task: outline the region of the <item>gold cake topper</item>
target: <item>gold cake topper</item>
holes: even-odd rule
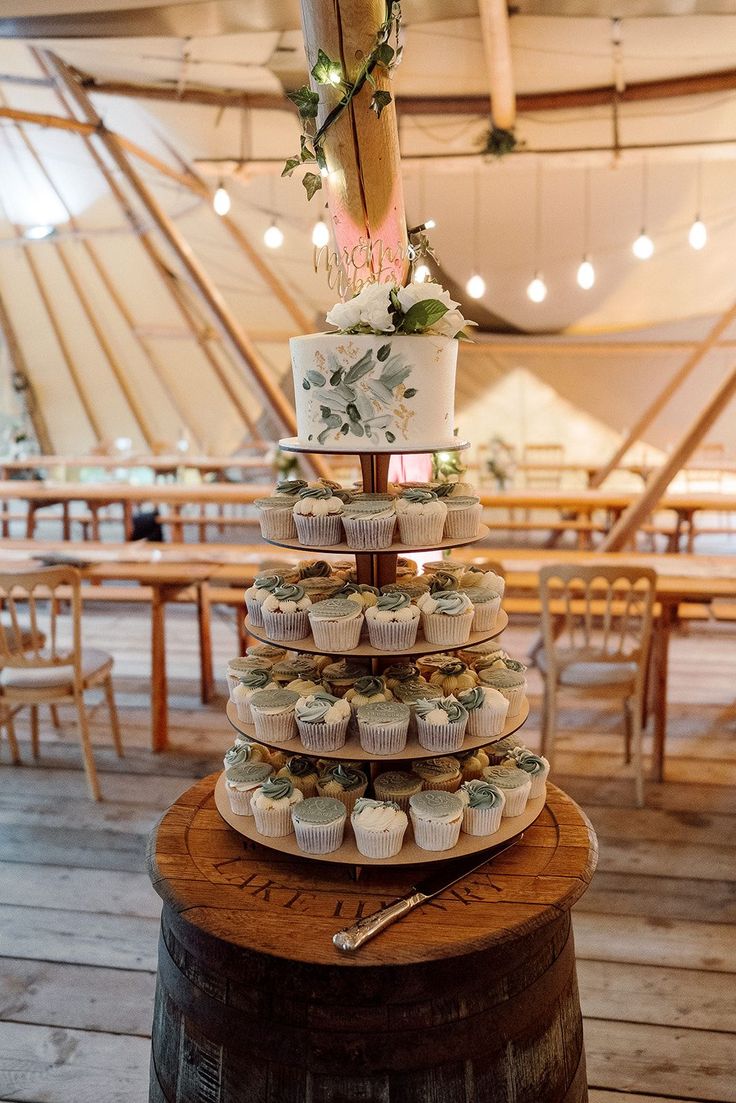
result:
[[[381,238],[370,240],[361,236],[353,247],[332,248],[328,245],[314,248],[314,271],[319,272],[321,268],[325,271],[329,288],[336,290],[341,299],[356,295],[367,284],[381,282],[399,282],[399,274],[406,260],[413,263],[417,253],[412,245],[387,246]]]

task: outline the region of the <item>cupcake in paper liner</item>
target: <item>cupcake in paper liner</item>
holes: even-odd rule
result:
[[[330,662],[322,671],[322,677],[329,691],[335,696],[343,698],[359,679],[370,675],[370,662],[357,660],[350,658],[343,658],[334,662]]]
[[[459,760],[453,756],[440,756],[424,759],[419,759],[412,762],[411,766],[412,770],[422,781],[425,790],[441,790],[449,792],[456,792],[460,785],[462,780]]]
[[[242,766],[252,763],[269,763],[269,757],[266,749],[248,740],[236,743],[226,751],[223,760],[223,765],[225,770]]]
[[[435,685],[441,689],[444,695],[453,695],[457,696],[460,692],[477,686],[478,682],[477,674],[464,661],[454,657],[433,671],[430,676],[430,684]]]
[[[400,851],[408,824],[407,814],[399,808],[398,804],[390,801],[383,801],[362,797],[357,800],[351,814],[351,823],[355,836],[357,847],[361,854],[373,858],[388,858],[397,855]]]
[[[460,788],[458,794],[464,805],[462,830],[467,834],[475,836],[491,835],[499,830],[506,801],[506,796],[501,788],[482,779],[466,781]]]
[[[420,611],[411,601],[409,595],[400,591],[395,591],[390,593],[380,595],[375,604],[366,610],[365,615],[371,645],[381,650],[396,652],[411,648],[415,644],[420,618]]]
[[[335,597],[320,602],[312,606],[309,612],[309,622],[316,647],[328,652],[335,653],[349,651],[358,646],[363,622],[363,615],[360,605],[344,597]]]
[[[418,548],[436,545],[442,542],[447,509],[445,503],[439,499],[433,491],[419,488],[408,488],[395,500],[395,506],[399,530],[400,542],[410,548]]]
[[[483,771],[483,779],[502,790],[506,798],[506,803],[502,813],[503,817],[513,817],[523,814],[530,796],[532,781],[530,775],[523,770],[513,766],[490,766]]]
[[[344,804],[348,812],[351,812],[358,798],[364,796],[367,788],[368,780],[366,775],[362,770],[344,763],[339,763],[329,767],[318,779],[317,788],[319,796],[336,798]]]
[[[290,542],[298,539],[297,530],[293,515],[293,500],[287,495],[256,500],[254,504],[258,513],[261,535],[265,540],[284,541]]]
[[[493,766],[500,765],[507,760],[514,751],[521,748],[528,750],[522,742],[514,735],[509,735],[498,740],[488,745],[484,748],[489,760],[488,765]]]
[[[270,638],[279,641],[296,641],[309,637],[309,618],[308,613],[312,603],[300,584],[284,584],[268,594],[261,605],[264,630]]]
[[[448,572],[460,578],[467,569],[467,563],[461,560],[455,559],[449,556],[445,556],[439,559],[427,561],[423,566],[423,572],[425,576],[430,577],[437,572]]]
[[[383,670],[382,674],[388,687],[393,690],[396,686],[410,684],[422,684],[424,680],[417,665],[407,660],[405,661],[390,665]]]
[[[385,701],[361,706],[356,711],[356,719],[361,747],[368,753],[378,755],[395,755],[400,753],[406,745],[410,714],[409,706],[395,701]]]
[[[481,779],[483,775],[483,771],[490,763],[487,755],[481,747],[463,752],[458,752],[456,756],[459,760],[462,777],[463,782],[471,780]]]
[[[300,543],[304,545],[319,548],[334,546],[342,542],[343,531],[341,519],[344,507],[343,501],[333,493],[329,486],[306,487],[300,491],[296,502],[293,507],[293,516]]]
[[[428,643],[450,648],[461,646],[468,642],[474,615],[472,603],[469,597],[462,592],[445,590],[434,593],[423,594],[416,602],[421,614],[423,634]]]
[[[272,667],[272,663],[264,657],[247,654],[245,656],[237,657],[232,659],[227,663],[226,670],[226,676],[228,687],[229,700],[233,700],[232,694],[234,689],[239,685],[242,674],[255,669],[268,670]]]
[[[474,612],[472,627],[472,632],[491,632],[496,628],[502,600],[501,595],[490,590],[469,588],[461,590],[471,599]]]
[[[296,755],[288,758],[286,762],[278,771],[277,776],[287,778],[295,788],[300,790],[305,798],[315,796],[317,791],[318,770],[314,761],[304,756]]]
[[[457,844],[463,820],[463,801],[456,793],[436,791],[423,791],[410,798],[409,806],[415,841],[420,848],[430,851],[443,851],[451,849]]]
[[[503,695],[509,701],[508,717],[512,718],[522,710],[526,698],[527,682],[523,672],[511,669],[506,666],[500,667],[483,667],[478,673],[481,685],[495,689]]]
[[[237,815],[252,816],[251,803],[251,795],[273,774],[273,769],[269,764],[260,762],[248,762],[244,764],[231,767],[225,771],[225,787],[232,812]]]
[[[417,729],[416,708],[418,700],[439,700],[443,695],[440,688],[422,680],[397,684],[393,691],[395,698],[410,707],[409,734],[416,734]]]
[[[385,502],[359,502],[353,501],[344,508],[342,515],[342,522],[348,546],[357,551],[366,551],[389,548],[392,543],[396,523],[396,512],[393,501]]]
[[[458,699],[468,714],[467,734],[473,738],[492,738],[501,734],[505,726],[509,705],[508,699],[499,691],[488,686],[479,686],[457,693]]]
[[[273,665],[271,672],[272,680],[282,687],[288,686],[293,681],[298,679],[303,680],[318,681],[320,677],[319,665],[317,661],[318,657],[307,653],[292,653]]]
[[[516,748],[511,753],[509,760],[517,767],[529,775],[531,779],[531,787],[529,798],[533,799],[546,795],[546,782],[550,769],[550,764],[544,756],[535,754],[526,748]]]
[[[266,661],[271,666],[285,658],[287,650],[270,644],[260,642],[247,647],[246,652],[247,657]]]
[[[345,701],[324,691],[300,698],[295,704],[295,715],[300,737],[305,750],[315,753],[335,751],[344,745],[351,713],[350,705]]]
[[[407,771],[388,771],[377,775],[373,782],[373,788],[376,799],[383,801],[391,801],[397,804],[403,811],[408,813],[410,797],[419,792],[423,786],[422,780],[416,773]]]
[[[292,813],[293,807],[304,799],[301,791],[293,786],[292,782],[286,777],[271,777],[251,795],[251,808],[255,821],[256,830],[263,836],[276,838],[287,836],[293,832]]]
[[[253,585],[245,590],[244,597],[247,613],[251,624],[255,627],[263,627],[262,612],[262,603],[267,595],[283,585],[284,580],[280,575],[272,573],[258,575],[254,581]]]
[[[378,675],[368,675],[357,680],[352,688],[345,693],[345,700],[349,702],[352,712],[350,726],[352,730],[357,731],[357,722],[355,718],[356,710],[362,706],[367,704],[393,700],[394,696],[392,691],[387,687],[384,679]]]
[[[270,670],[252,670],[243,673],[239,679],[239,684],[232,690],[231,699],[235,705],[238,718],[241,722],[249,724],[253,722],[250,706],[250,698],[255,691],[269,687],[278,688],[271,681]]]
[[[479,590],[486,589],[503,597],[505,590],[505,578],[492,570],[485,570],[481,567],[466,564],[460,578],[461,588],[466,589],[475,588]]]
[[[448,540],[470,540],[475,538],[479,532],[482,509],[479,498],[475,496],[457,496],[453,495],[444,499],[447,510],[444,528],[444,537]]]
[[[415,703],[418,741],[424,748],[437,754],[451,753],[462,747],[468,716],[467,712],[456,698],[451,695],[434,700],[419,700]]]
[[[292,820],[299,849],[306,853],[315,854],[324,854],[336,851],[342,844],[347,813],[345,805],[342,801],[329,797],[310,797],[294,806],[292,810]]]
[[[258,690],[250,697],[250,702],[256,738],[268,743],[286,742],[294,738],[297,733],[295,717],[295,706],[299,698],[297,693],[281,688]]]

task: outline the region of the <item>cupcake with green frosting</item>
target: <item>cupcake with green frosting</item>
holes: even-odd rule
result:
[[[423,786],[422,780],[416,773],[407,771],[389,771],[379,774],[374,780],[373,789],[377,800],[395,802],[403,811],[408,812],[410,797],[419,792]]]
[[[392,664],[384,669],[383,676],[388,687],[393,690],[396,686],[414,683],[420,684],[424,681],[417,665],[410,662],[406,661],[401,663]]]
[[[287,778],[295,788],[300,790],[305,798],[315,796],[318,777],[318,772],[314,761],[304,756],[296,755],[289,758],[285,764],[278,771],[277,776]]]
[[[286,686],[296,679],[308,679],[314,681],[319,680],[319,668],[316,656],[304,653],[290,654],[274,664],[271,671],[272,680],[281,686]]]
[[[309,622],[316,647],[331,653],[349,651],[358,646],[363,623],[363,613],[360,605],[346,598],[335,597],[319,602],[309,610]]]
[[[262,604],[266,596],[274,590],[283,585],[283,579],[278,573],[259,574],[255,579],[253,585],[245,590],[244,597],[249,621],[253,627],[263,627],[262,610]]]
[[[488,686],[479,685],[458,693],[456,697],[468,713],[467,734],[473,738],[492,738],[501,734],[505,724],[509,706],[508,700],[499,691]]]
[[[242,722],[249,724],[253,722],[250,706],[250,698],[255,691],[273,686],[269,670],[258,669],[244,672],[240,677],[238,684],[232,691],[231,698],[236,707],[238,719]]]
[[[396,803],[363,797],[357,800],[351,815],[351,822],[359,852],[367,857],[376,858],[388,858],[397,855],[400,851],[408,824],[408,816]]]
[[[508,762],[528,774],[531,779],[531,787],[529,798],[534,799],[545,795],[546,789],[546,782],[550,769],[550,762],[543,756],[535,754],[526,748],[517,748],[511,752]]]
[[[421,613],[423,634],[428,643],[450,648],[459,647],[468,642],[474,615],[473,605],[469,597],[462,592],[445,590],[423,595],[416,601]]]
[[[466,710],[454,696],[447,696],[432,700],[418,700],[415,706],[418,742],[426,749],[436,754],[445,754],[458,750],[462,747],[468,716]]]
[[[299,849],[306,853],[315,854],[324,854],[336,851],[342,844],[347,813],[345,803],[332,797],[322,797],[318,796],[305,799],[293,807],[292,820]]]
[[[254,503],[258,515],[261,534],[264,539],[279,542],[292,542],[298,539],[297,530],[293,515],[293,507],[294,499],[288,495],[280,495],[272,497],[257,499]]]
[[[244,656],[230,659],[226,667],[226,674],[229,698],[233,701],[233,690],[238,686],[242,674],[257,669],[270,670],[272,662],[264,657],[247,654]]]
[[[484,748],[488,757],[490,766],[501,765],[512,753],[521,748],[527,750],[523,743],[514,735],[509,735],[491,743]]]
[[[494,667],[484,667],[478,672],[481,685],[495,689],[503,695],[509,702],[508,714],[509,718],[518,715],[524,705],[527,689],[527,683],[523,672],[510,669],[505,666],[500,668]]]
[[[406,746],[410,715],[409,706],[396,701],[385,701],[361,706],[356,711],[356,719],[361,747],[370,754],[381,755],[399,754]]]
[[[297,584],[284,584],[270,592],[262,603],[263,628],[270,638],[279,641],[294,641],[304,639],[309,635],[309,621],[308,612],[312,604],[311,600],[306,594],[302,586]]]
[[[417,729],[416,714],[416,705],[419,700],[437,700],[443,696],[441,689],[424,681],[413,681],[396,685],[392,692],[398,701],[408,705],[410,710],[409,733],[414,735]]]
[[[458,794],[464,805],[462,830],[467,834],[475,836],[488,836],[499,830],[506,800],[504,792],[495,785],[481,779],[468,781],[461,786]]]
[[[295,717],[301,740],[305,750],[315,753],[331,752],[338,749],[344,745],[351,713],[350,705],[344,700],[322,691],[308,696],[300,697],[295,706]]]
[[[284,479],[277,482],[273,492],[273,497],[285,497],[291,500],[292,505],[301,490],[307,487],[307,482],[299,479]]]
[[[411,648],[415,644],[420,618],[419,608],[413,604],[409,595],[400,591],[380,595],[375,604],[366,610],[365,616],[371,645],[380,650],[396,652]]]
[[[321,559],[306,559],[298,561],[296,570],[299,576],[298,581],[302,582],[310,578],[315,578],[330,579],[332,575],[332,568],[328,561]]]
[[[419,488],[407,488],[395,501],[401,543],[412,549],[439,545],[442,541],[447,509],[445,503],[431,490]]]
[[[358,798],[364,796],[367,788],[368,780],[366,774],[357,768],[344,763],[339,763],[328,768],[318,779],[317,788],[319,796],[326,797],[333,797],[341,801],[350,814]]]
[[[424,790],[441,790],[455,793],[460,786],[462,779],[460,764],[457,758],[450,756],[442,756],[412,761],[411,769],[422,781]]]
[[[393,500],[373,502],[364,500],[353,500],[343,509],[342,522],[348,546],[356,551],[368,551],[387,548],[391,546],[396,520],[396,512]]]
[[[293,786],[292,782],[286,777],[271,777],[251,795],[251,807],[255,820],[256,831],[267,837],[283,837],[293,833],[292,814],[293,807],[304,799],[301,791]]]
[[[444,529],[444,537],[448,540],[472,540],[478,535],[481,516],[481,505],[480,500],[477,496],[465,495],[454,495],[444,498],[447,510]]]
[[[524,812],[530,795],[532,782],[530,774],[523,770],[513,766],[490,766],[483,771],[483,779],[502,790],[506,798],[506,802],[502,813],[503,817],[514,817],[520,815]]]
[[[393,693],[387,686],[383,677],[376,675],[368,675],[357,680],[352,688],[346,693],[345,698],[350,704],[352,709],[356,709],[363,705],[380,701],[388,701],[393,699]]]
[[[267,755],[264,748],[249,741],[243,741],[235,744],[226,751],[223,761],[223,765],[225,770],[245,765],[249,763],[264,762],[268,761]]]
[[[362,662],[348,658],[342,658],[325,666],[322,672],[322,677],[329,691],[338,697],[343,697],[355,684],[357,680],[370,675],[370,667],[366,662]]]
[[[295,707],[299,695],[285,688],[260,689],[252,694],[250,701],[251,711],[255,728],[256,739],[261,739],[267,743],[280,743],[293,739],[297,733],[295,717]]]
[[[273,773],[272,767],[268,763],[254,762],[246,763],[228,768],[225,772],[225,786],[231,809],[235,815],[249,816],[253,814],[251,808],[251,796]]]
[[[266,643],[260,643],[249,646],[246,650],[247,657],[262,659],[268,662],[272,665],[285,658],[286,654],[285,649]]]
[[[440,791],[423,791],[410,798],[409,806],[416,844],[422,849],[430,851],[443,851],[451,849],[457,844],[463,820],[464,803],[457,794]]]
[[[301,490],[293,507],[293,515],[300,543],[306,546],[318,548],[327,548],[342,542],[342,527],[341,518],[344,507],[343,501],[333,493],[329,486],[306,487]]]

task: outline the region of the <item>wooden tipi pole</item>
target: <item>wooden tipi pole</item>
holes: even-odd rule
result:
[[[27,363],[4,299],[0,293],[0,333],[6,345],[11,366],[15,376],[24,383],[23,390],[26,396],[25,406],[32,423],[37,440],[42,453],[48,455],[53,453],[52,442],[43,413],[39,405],[35,391],[27,369]]]
[[[617,449],[604,466],[598,470],[589,485],[597,488],[616,469],[627,452],[641,437],[643,433],[665,407],[671,398],[702,360],[718,343],[720,338],[736,319],[736,301],[732,306],[720,317],[703,340],[693,350],[684,363],[650,405],[644,410]]]
[[[506,130],[513,130],[516,122],[516,101],[514,89],[508,8],[506,0],[479,0],[478,7],[481,31],[490,88],[491,117],[493,125]]]
[[[293,408],[276,381],[272,378],[264,360],[235,319],[219,290],[214,284],[174,222],[168,216],[145,183],[132,166],[116,135],[107,130],[83,89],[63,61],[50,51],[43,51],[42,55],[88,121],[95,124],[95,138],[99,140],[174,253],[211,313],[217,327],[261,392],[284,431],[291,435],[296,434],[296,422]],[[329,477],[329,467],[321,456],[310,457],[311,465],[322,475]]]

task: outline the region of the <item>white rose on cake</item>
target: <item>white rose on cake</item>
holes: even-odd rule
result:
[[[393,333],[395,328],[390,309],[390,285],[383,283],[371,283],[365,285],[358,294],[346,302],[335,304],[326,316],[326,321],[344,331],[355,329],[359,326],[364,326],[370,331],[378,333]]]

